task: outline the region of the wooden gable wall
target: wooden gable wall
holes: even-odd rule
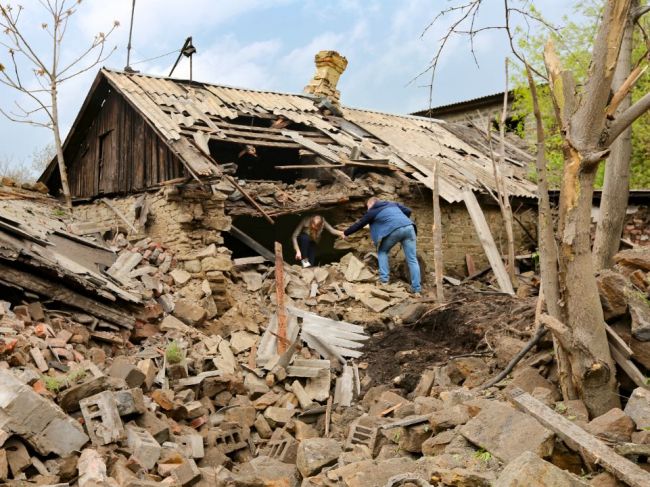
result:
[[[66,159],[70,187],[73,197],[82,198],[115,193],[126,193],[144,189],[165,181],[187,175],[185,169],[176,155],[169,150],[167,146],[139,113],[119,94],[114,91],[109,91],[103,103],[96,114],[85,127],[79,127],[77,131],[87,130],[74,145],[66,148]]]

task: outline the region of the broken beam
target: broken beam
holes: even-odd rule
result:
[[[287,333],[287,310],[285,306],[284,281],[284,264],[282,252],[282,243],[275,241],[275,271],[277,307],[278,332],[277,349],[277,353],[280,354],[284,353],[286,349]]]
[[[65,304],[81,310],[92,315],[128,329],[132,329],[135,322],[135,318],[129,314],[120,312],[116,310],[115,306],[109,306],[73,291],[67,288],[60,282],[54,283],[42,278],[10,267],[0,263],[0,280],[9,284],[20,288]]]
[[[551,430],[561,438],[569,448],[579,451],[584,454],[591,460],[602,466],[613,475],[633,487],[642,487],[650,485],[650,474],[642,469],[637,465],[616,453],[604,443],[588,433],[583,429],[554,411],[519,388],[515,388],[510,393],[510,399],[521,410],[538,420],[542,425]]]
[[[242,231],[233,225],[232,225],[228,232],[267,260],[272,262],[275,261],[275,255],[270,251],[262,245]]]

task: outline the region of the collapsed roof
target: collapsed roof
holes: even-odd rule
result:
[[[95,114],[103,108],[101,85],[118,94],[146,121],[182,165],[181,172],[196,179],[215,180],[222,176],[221,164],[225,162],[214,149],[213,142],[226,142],[243,146],[297,149],[314,154],[319,163],[330,169],[345,168],[352,164],[393,168],[428,186],[432,185],[432,171],[436,160],[440,163],[440,196],[449,203],[461,201],[464,189],[480,192],[487,190],[496,192],[492,163],[486,145],[464,140],[461,132],[440,121],[414,116],[396,115],[344,107],[339,110],[322,98],[306,94],[290,94],[237,88],[103,69],[99,73],[66,140],[65,150],[76,144]],[[511,155],[506,158],[506,186],[511,196],[535,197],[535,186],[526,179],[528,159]],[[53,189],[59,185],[54,160],[40,179]]]

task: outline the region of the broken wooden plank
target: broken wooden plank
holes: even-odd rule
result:
[[[614,330],[611,326],[605,323],[606,332],[608,337],[608,341],[615,344],[619,352],[627,359],[631,358],[633,354],[632,349],[628,345]]]
[[[282,243],[275,241],[275,282],[277,306],[278,335],[277,348],[277,353],[281,354],[286,350],[287,332],[287,311],[285,305],[284,274],[284,269],[282,253]]]
[[[514,295],[514,290],[506,269],[495,243],[484,215],[474,193],[467,189],[463,191],[463,198],[477,233],[477,234],[496,277],[500,288],[503,292]]]
[[[266,257],[260,256],[253,256],[249,257],[236,258],[232,260],[234,267],[239,267],[248,265],[252,265],[261,264],[267,261]]]
[[[10,267],[0,263],[0,281],[40,295],[81,310],[92,315],[128,329],[132,329],[135,322],[133,315],[119,311],[115,306],[109,306],[67,288],[60,282],[53,283],[42,278]]]
[[[269,250],[235,226],[231,225],[230,230],[227,231],[236,238],[270,262],[275,262],[275,257],[274,253]]]
[[[130,222],[128,220],[123,213],[116,208],[108,199],[104,198],[99,200],[105,204],[125,223],[134,234],[138,234],[138,231],[134,225]]]
[[[552,431],[562,439],[569,448],[578,450],[590,460],[602,466],[620,480],[624,481],[632,487],[644,487],[650,485],[650,474],[642,469],[637,465],[616,453],[604,443],[574,423],[560,415],[519,388],[515,388],[509,393],[511,401],[521,410],[538,420],[541,424]]]
[[[631,380],[639,387],[650,389],[650,387],[647,383],[644,375],[632,361],[624,356],[624,354],[620,351],[616,345],[610,342],[610,351],[613,359]]]

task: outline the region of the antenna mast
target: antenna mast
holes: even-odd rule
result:
[[[136,0],[132,0],[132,9],[130,23],[129,36],[127,48],[127,56],[126,65],[123,71],[131,72],[135,71],[130,67],[130,56],[132,45],[132,36],[134,20],[134,12],[135,8]]]

